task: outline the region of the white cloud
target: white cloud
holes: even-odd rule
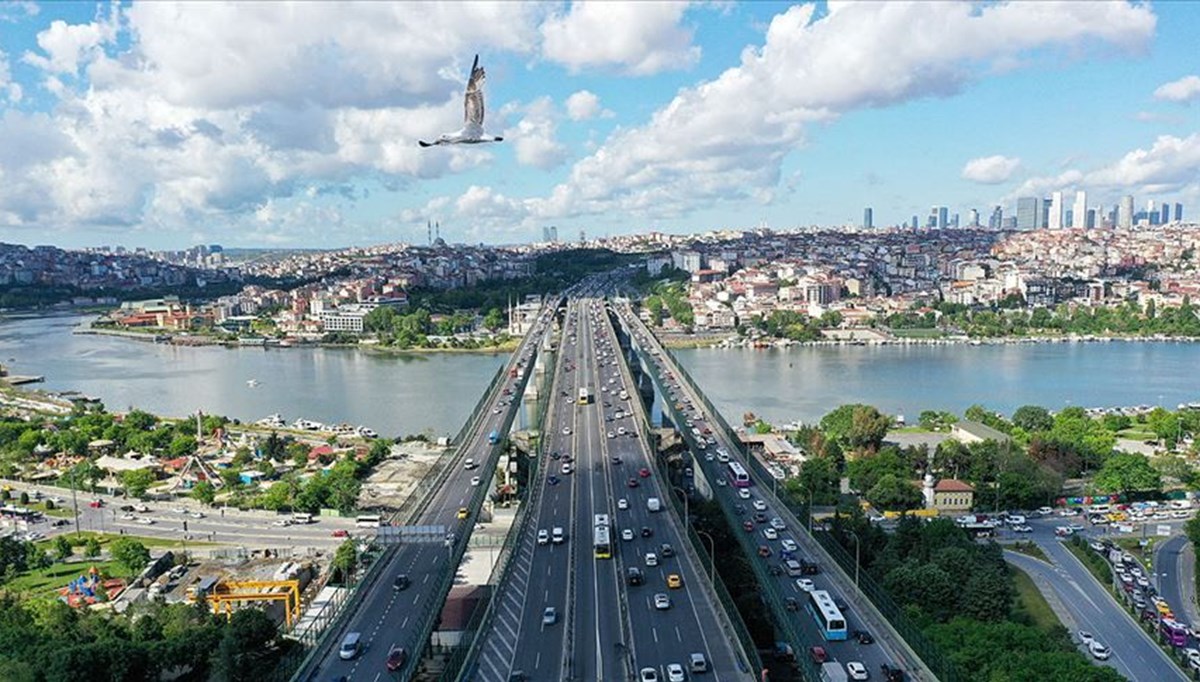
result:
[[[1190,75],[1162,85],[1155,90],[1154,95],[1155,99],[1181,103],[1187,103],[1196,99],[1200,99],[1200,76]]]
[[[22,57],[24,62],[51,73],[75,75],[81,67],[101,55],[101,46],[114,42],[119,26],[119,8],[113,4],[106,15],[101,11],[96,21],[86,24],[69,24],[61,20],[52,21],[50,27],[38,33],[37,42],[44,55],[28,51]]]
[[[1000,155],[995,155],[986,157],[975,158],[967,162],[960,175],[965,179],[984,184],[997,184],[1008,180],[1020,165],[1020,158],[1010,158]]]
[[[513,127],[505,130],[503,137],[514,145],[518,162],[524,165],[532,166],[542,169],[548,169],[561,165],[566,158],[567,148],[556,140],[557,127],[553,104],[549,97],[542,97],[524,108],[524,117]]]
[[[591,68],[615,68],[629,74],[643,76],[670,70],[687,69],[699,61],[701,50],[692,44],[692,31],[681,26],[680,22],[689,4],[685,2],[646,1],[642,2],[574,2],[567,13],[548,17],[542,25],[543,55],[551,61],[565,65],[572,73]]]
[[[682,90],[644,126],[617,130],[589,156],[575,163],[568,178],[547,196],[529,202],[539,215],[549,217],[600,213],[617,210],[650,217],[680,215],[727,200],[766,200],[780,182],[782,159],[804,142],[807,123],[832,120],[845,112],[932,96],[948,96],[994,71],[1063,48],[1071,55],[1142,50],[1154,33],[1156,18],[1148,6],[1113,3],[1038,2],[979,6],[966,3],[876,3],[832,1],[825,16],[814,20],[815,5],[795,5],[772,19],[762,46],[745,48],[739,64],[712,80]],[[580,36],[575,43],[589,44]]]
[[[568,117],[573,121],[584,121],[599,117],[612,117],[614,113],[601,107],[599,97],[595,94],[587,90],[582,90],[574,93],[567,98],[565,105]]]
[[[1032,195],[1043,196],[1046,192],[1077,187],[1113,194],[1163,193],[1180,192],[1194,194],[1200,189],[1200,132],[1183,138],[1167,135],[1158,137],[1149,149],[1134,149],[1110,164],[1086,172],[1071,168],[1058,175],[1030,178],[1012,193],[1009,198]]]
[[[39,15],[40,9],[36,3],[29,0],[4,0],[0,2],[0,22],[11,23],[15,23],[26,18]]]

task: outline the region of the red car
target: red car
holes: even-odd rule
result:
[[[90,502],[88,506],[92,508],[101,508],[104,504],[102,500],[97,499],[97,500]]]
[[[648,468],[642,467],[638,473],[640,477],[645,478],[650,477],[651,473]]]
[[[348,531],[344,529],[337,529],[332,532],[332,537],[348,537]]]
[[[633,488],[635,488],[639,486],[639,481],[635,478],[629,478],[628,481],[628,487]]]
[[[742,525],[744,530],[747,532],[754,532],[755,526],[753,522],[749,521],[745,521]]]
[[[824,664],[828,659],[827,652],[822,646],[812,646],[809,651],[810,658],[817,664]]]

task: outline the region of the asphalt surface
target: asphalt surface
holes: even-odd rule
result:
[[[1088,658],[1098,664],[1111,666],[1133,681],[1164,681],[1189,679],[1183,672],[1136,623],[1133,618],[1083,564],[1063,544],[1054,534],[1054,527],[1077,522],[1074,518],[1067,521],[1054,517],[1031,519],[1026,523],[1034,530],[1021,538],[1034,541],[1050,560],[1050,564],[1030,558],[1016,558],[1010,552],[1005,558],[1031,573],[1040,589],[1050,586],[1057,596],[1057,601],[1065,606],[1076,630],[1071,633],[1073,639]],[[1111,657],[1106,661],[1096,661],[1080,641],[1079,630],[1085,630],[1112,650]],[[1163,597],[1173,604],[1179,604],[1168,596]]]
[[[324,680],[345,676],[352,680],[396,679],[401,673],[387,671],[386,660],[393,647],[404,647],[409,658],[403,672],[412,671],[426,643],[419,630],[429,609],[440,609],[447,594],[438,588],[446,571],[456,571],[458,567],[449,565],[453,548],[438,542],[403,544],[380,559],[387,562],[375,583],[364,587],[367,591],[357,609],[336,632],[329,633],[322,656],[310,678]],[[485,460],[491,449],[487,434],[501,427],[510,412],[520,409],[522,379],[511,379],[507,372],[522,361],[526,375],[533,374],[533,353],[541,339],[548,313],[543,311],[541,326],[528,334],[505,368],[506,374],[484,407],[486,413],[451,462],[449,476],[414,525],[443,526],[446,532],[455,534],[455,543],[465,542],[473,527],[473,515],[459,520],[459,509],[469,505],[476,489],[470,484],[473,477],[489,478],[496,464]],[[361,652],[351,660],[341,660],[337,650],[348,632],[358,632],[361,636]],[[394,576],[407,574],[412,584],[405,590],[393,589]],[[469,470],[463,466],[466,458],[472,458],[479,465]],[[506,387],[513,388],[513,396],[501,395],[500,390]]]
[[[1188,549],[1187,536],[1175,535],[1160,543],[1155,550],[1154,559],[1156,585],[1160,595],[1170,603],[1175,610],[1178,619],[1195,626],[1200,626],[1200,614],[1193,600],[1196,592],[1194,585],[1195,568],[1193,555],[1194,549]]]
[[[686,665],[690,652],[704,652],[712,667],[713,680],[746,679],[716,611],[701,587],[703,578],[692,555],[683,544],[642,441],[635,421],[641,413],[628,414],[637,394],[621,400],[620,391],[633,385],[613,348],[615,342],[598,301],[572,302],[564,334],[547,431],[550,456],[543,464],[537,485],[544,486],[535,518],[522,541],[516,565],[499,594],[498,616],[485,640],[474,680],[503,681],[518,670],[531,680],[629,680],[643,667],[655,668],[662,680],[668,663]],[[593,514],[608,514],[612,530],[612,559],[594,558]],[[551,535],[557,526],[568,533],[564,544],[536,544],[539,529]],[[631,565],[642,569],[646,583],[628,587],[623,576]],[[590,388],[594,399],[589,405],[577,405],[579,387]],[[655,593],[668,594],[670,609],[656,609],[652,601]],[[680,574],[683,587],[670,590],[665,584],[669,573]],[[664,511],[653,513],[646,506],[650,496],[663,500]],[[557,621],[547,624],[541,617],[548,606],[556,609]],[[646,552],[655,552],[659,564],[646,567]],[[672,546],[674,557],[661,557],[663,542]],[[625,529],[633,530],[633,540],[620,539]],[[563,466],[569,456],[572,473],[563,473]]]
[[[750,561],[763,561],[779,565],[783,540],[788,539],[797,543],[796,557],[811,560],[820,555],[815,542],[775,497],[770,488],[770,482],[755,480],[749,488],[734,488],[726,465],[718,460],[721,451],[745,466],[739,450],[705,412],[705,406],[679,378],[666,353],[640,322],[633,323],[635,342],[650,353],[642,358],[653,363],[664,372],[665,382],[658,387],[667,393],[659,396],[664,403],[683,404],[682,410],[691,420],[677,425],[693,442],[703,440],[706,447],[702,450],[693,449],[696,467],[704,472],[718,500],[739,510],[740,518],[750,522],[750,529],[741,531],[754,534],[754,545],[768,548],[769,557],[753,556]],[[874,618],[859,606],[866,598],[858,596],[853,584],[842,579],[840,573],[828,570],[831,566],[822,565],[819,575],[807,576],[818,590],[825,590],[848,606],[842,611],[851,635],[857,630],[867,630],[876,641],[869,645],[860,644],[851,636],[847,641],[827,641],[814,619],[804,607],[809,595],[797,582],[798,576],[779,575],[774,578],[783,597],[794,597],[799,608],[781,615],[795,620],[806,643],[823,647],[831,660],[843,663],[860,661],[872,675],[878,675],[881,664],[909,668]],[[761,509],[761,519],[769,520],[778,518],[784,527],[772,541],[766,535],[767,522],[754,520],[757,504]],[[630,316],[621,311],[625,325],[630,328]],[[746,490],[749,497],[742,497],[738,490]],[[701,435],[697,438],[690,430],[694,428]],[[797,656],[807,655],[807,651],[796,651]],[[755,472],[747,467],[752,479]]]

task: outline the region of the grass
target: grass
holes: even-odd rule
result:
[[[1052,563],[1040,547],[1035,543],[1031,541],[1018,541],[1006,547],[1006,548],[1049,563]]]
[[[1158,441],[1158,436],[1152,431],[1146,431],[1134,427],[1117,432],[1116,437],[1121,438],[1141,441],[1150,440]]]
[[[1032,625],[1045,632],[1051,632],[1058,628],[1062,627],[1062,623],[1027,573],[1014,566],[1010,566],[1014,576],[1014,584],[1017,595],[1017,607],[1018,611],[1028,616]]]
[[[83,531],[77,535],[72,532],[65,535],[77,548],[82,548],[88,539],[94,537],[99,541],[102,548],[106,548],[112,541],[124,537],[139,541],[148,548],[182,548],[184,543],[180,540],[142,536],[122,535],[89,531]],[[47,551],[54,551],[54,538],[36,541],[36,546]],[[220,543],[214,543],[194,541],[187,541],[188,549],[195,547],[209,547],[216,546]]]
[[[893,433],[914,434],[923,434],[944,433],[933,430],[917,425],[913,425],[911,426],[906,426],[892,429],[889,431]]]
[[[49,596],[75,578],[85,574],[94,565],[104,577],[131,577],[113,561],[96,560],[67,564],[57,563],[47,568],[25,573],[4,584],[0,589],[37,596]]]
[[[944,334],[939,330],[935,328],[912,328],[910,329],[891,329],[889,330],[892,335],[899,338],[941,338]]]
[[[1154,538],[1147,538],[1148,542],[1144,549],[1140,544],[1141,538],[1115,538],[1114,544],[1137,558],[1144,568],[1150,568],[1150,562],[1152,561],[1154,546]]]
[[[1106,589],[1112,584],[1112,568],[1106,560],[1081,542],[1068,541],[1063,543],[1066,548],[1077,556],[1080,560]]]

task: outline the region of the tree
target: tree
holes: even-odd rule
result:
[[[354,567],[357,555],[357,551],[353,539],[348,539],[339,545],[331,562],[331,571],[335,572],[336,579],[340,580],[343,584],[347,584],[350,575]]]
[[[120,479],[127,495],[134,497],[140,498],[144,497],[150,486],[154,484],[157,479],[154,473],[148,469],[135,469],[121,472]]]
[[[133,431],[147,431],[155,427],[158,422],[158,418],[150,413],[140,410],[135,409],[126,414],[122,422]]]
[[[25,491],[21,491],[18,500],[21,505],[28,505],[30,499],[28,493]]]
[[[95,558],[100,556],[102,549],[101,544],[97,538],[93,536],[87,538],[85,544],[84,555],[89,558]]]
[[[902,511],[920,507],[923,503],[923,498],[920,490],[909,481],[890,473],[882,476],[876,484],[866,493],[866,497],[877,509],[892,511]]]
[[[196,483],[192,490],[191,494],[192,498],[206,505],[212,505],[215,500],[216,491],[215,486],[210,482],[206,480]]]
[[[498,308],[491,308],[486,314],[483,319],[483,326],[493,333],[503,327],[505,323],[503,312]]]
[[[833,504],[837,499],[838,493],[839,477],[836,464],[831,458],[822,456],[815,456],[807,459],[801,464],[798,477],[785,482],[785,487],[793,492],[797,498],[807,503],[810,490],[814,504]]]
[[[1139,454],[1118,452],[1110,455],[1094,478],[1093,482],[1097,489],[1104,492],[1117,492],[1124,493],[1161,491],[1162,485],[1161,474],[1153,467],[1145,456]]]
[[[1049,430],[1053,427],[1054,419],[1044,407],[1032,405],[1026,405],[1019,408],[1014,412],[1011,420],[1013,424],[1030,434]]]
[[[197,450],[198,445],[195,437],[189,434],[181,434],[175,436],[170,442],[168,446],[168,451],[171,457],[175,458],[193,455]]]
[[[65,535],[58,535],[54,541],[54,548],[56,556],[60,561],[64,561],[69,558],[73,553],[73,547]]]
[[[872,406],[860,404],[848,404],[840,406],[823,417],[820,422],[820,427],[829,439],[837,441],[843,448],[877,450],[891,425],[891,419]]]
[[[150,557],[149,550],[140,542],[128,537],[121,537],[112,542],[110,549],[110,554],[115,562],[123,566],[129,573],[134,574],[140,571],[149,563]]]

